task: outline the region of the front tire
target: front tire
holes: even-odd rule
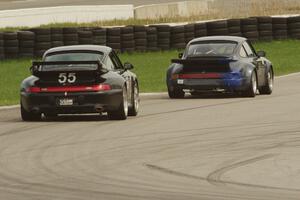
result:
[[[138,85],[135,81],[132,92],[131,105],[131,106],[128,111],[128,115],[131,116],[136,116],[138,115],[139,107],[140,100],[139,95],[139,90]]]
[[[272,70],[273,69],[270,69],[267,74],[267,75],[266,79],[267,77],[266,85],[265,85],[261,88],[259,90],[260,94],[264,94],[268,95],[272,94],[273,90],[274,78],[274,74]]]
[[[20,106],[21,106],[20,110],[21,108],[21,117],[23,121],[40,121],[41,119],[41,114],[39,113],[35,113],[26,111],[22,104],[22,101]]]
[[[126,86],[124,86],[122,94],[122,101],[119,107],[116,111],[112,111],[108,112],[108,115],[109,119],[116,120],[123,120],[127,119],[128,113],[128,104],[127,91]]]
[[[243,96],[248,97],[254,97],[256,96],[257,88],[257,75],[255,71],[254,70],[251,74],[250,83],[249,87],[243,92]]]

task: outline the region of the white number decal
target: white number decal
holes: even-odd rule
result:
[[[59,76],[58,81],[61,85],[62,84],[66,83],[67,79],[67,74],[65,73],[60,73]]]
[[[70,83],[74,83],[76,80],[76,74],[74,73],[68,73],[70,74],[64,73],[60,73],[58,78],[58,82],[61,84],[65,84],[66,82]]]
[[[68,82],[70,83],[74,83],[76,80],[76,74],[74,73],[69,73],[68,76]]]

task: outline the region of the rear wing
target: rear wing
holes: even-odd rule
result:
[[[185,59],[172,59],[171,62],[174,63],[181,64],[184,70],[194,72],[199,71],[204,72],[202,71],[211,72],[225,72],[230,70],[230,63],[233,62],[238,61],[232,57],[218,56],[202,56],[200,57],[192,57]]]
[[[55,61],[47,62],[33,61],[30,69],[32,74],[37,76],[43,73],[52,72],[62,72],[75,71],[79,72],[88,71],[92,71],[101,73],[105,73],[108,71],[104,68],[103,67],[103,63],[102,63],[99,61]],[[61,70],[63,69],[57,70],[48,70],[50,71],[45,70],[44,72],[43,67],[44,66],[59,66],[59,65],[63,66],[74,65],[95,65],[97,66],[96,69],[88,69],[88,68],[84,70],[72,69],[71,67]]]
[[[237,60],[232,57],[222,56],[203,56],[199,57],[192,57],[185,59],[172,59],[171,62],[174,63],[181,64],[185,66],[201,64],[227,64],[230,62],[236,61]]]

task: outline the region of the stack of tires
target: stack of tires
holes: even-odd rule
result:
[[[4,42],[4,50],[5,58],[16,58],[18,56],[19,50],[19,45],[18,36],[16,32],[4,32],[3,36]]]
[[[98,45],[106,45],[107,40],[106,33],[107,35],[106,30],[106,28],[96,28],[92,30],[93,36],[93,44]]]
[[[237,36],[241,37],[242,36],[241,29],[241,23],[240,19],[229,19],[227,20],[229,36]]]
[[[225,20],[221,20],[223,21],[217,21],[207,22],[207,31],[209,36],[219,36],[228,35],[228,28],[227,21]]]
[[[204,37],[207,36],[207,27],[206,23],[196,23],[195,26],[195,36],[196,38],[200,37]]]
[[[259,40],[266,41],[271,41],[273,39],[272,22],[272,18],[267,16],[263,17],[257,17],[258,25],[259,36]]]
[[[185,26],[181,25],[177,25],[179,26],[175,26],[171,27],[171,48],[174,49],[181,49],[185,48],[186,43],[185,34]]]
[[[147,50],[150,51],[157,51],[158,41],[157,31],[156,27],[146,27],[147,35]]]
[[[293,38],[294,39],[300,39],[300,16],[294,16],[296,17],[292,17],[288,18],[288,31],[289,37]]]
[[[51,28],[51,46],[54,47],[64,46],[64,40],[63,29],[61,28]]]
[[[65,46],[74,45],[78,45],[78,29],[75,27],[65,27],[67,28],[63,28],[63,40],[65,41],[63,41]]]
[[[184,26],[185,36],[185,41],[186,45],[188,43],[195,38],[195,25],[194,23],[192,24],[188,24]]]
[[[272,20],[273,39],[280,40],[289,38],[288,37],[288,30],[287,32],[288,27],[287,22],[287,18],[283,17],[273,17]]]
[[[35,33],[35,48],[34,53],[36,57],[42,57],[45,52],[49,49],[50,49],[52,45],[51,42],[51,32],[49,28],[35,28],[29,30]]]
[[[22,57],[34,57],[35,38],[35,34],[33,32],[29,31],[20,31],[18,32],[19,48],[19,56]]]
[[[251,41],[254,42],[258,40],[259,39],[258,24],[257,19],[255,18],[243,18],[245,19],[241,19],[241,25],[242,35],[247,38]]]
[[[168,25],[154,25],[155,28],[156,26],[157,32],[158,42],[157,46],[159,50],[169,50],[170,48],[171,40],[170,35],[171,37],[171,27]]]
[[[143,52],[147,50],[147,34],[146,27],[144,26],[138,25],[140,26],[137,25],[133,26],[134,30],[134,36],[135,46],[135,50],[138,51]]]
[[[88,29],[80,29],[82,30],[78,30],[78,43],[82,45],[89,45],[93,44],[93,34],[92,30]]]
[[[121,28],[119,27],[114,27],[116,28],[111,28],[107,29],[107,46],[111,47],[113,49],[118,52],[122,51],[121,50]]]
[[[129,53],[134,52],[135,48],[135,42],[134,38],[135,38],[134,32],[134,28],[131,26],[121,27],[121,42],[122,52],[127,52]]]
[[[5,58],[4,53],[4,45],[3,34],[4,33],[0,32],[0,59],[4,59]]]

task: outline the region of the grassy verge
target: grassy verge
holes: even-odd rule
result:
[[[140,86],[142,92],[155,92],[166,91],[165,78],[165,72],[170,63],[170,59],[177,57],[178,51],[172,51],[143,53],[125,54],[121,54],[120,57],[123,62],[128,61],[132,63],[135,67],[134,71],[136,72],[139,78]],[[267,53],[267,57],[273,62],[276,75],[281,75],[300,71],[300,48],[300,41],[292,40],[285,41],[262,42],[254,44],[257,50],[265,50]],[[6,105],[17,104],[19,100],[19,86],[22,80],[29,75],[29,67],[31,63],[31,59],[20,59],[16,60],[0,61],[0,105]]]

